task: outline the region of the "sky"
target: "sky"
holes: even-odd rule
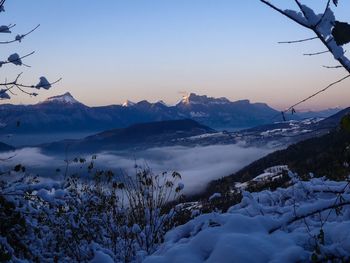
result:
[[[24,62],[32,67],[26,68],[10,65],[3,66],[0,77],[10,79],[23,71],[22,83],[35,83],[40,76],[44,75],[51,81],[62,77],[62,80],[49,91],[43,91],[35,98],[20,94],[11,99],[11,103],[34,104],[48,97],[69,91],[77,99],[85,104],[93,106],[121,103],[128,99],[132,101],[148,100],[152,102],[160,100],[173,104],[180,100],[182,95],[189,92],[216,97],[226,97],[232,100],[249,99],[253,102],[265,102],[278,109],[283,109],[347,74],[343,69],[324,69],[322,65],[336,65],[330,54],[308,57],[301,55],[305,53],[324,51],[324,47],[316,41],[292,45],[281,45],[276,42],[313,37],[312,33],[302,28],[268,8],[257,0],[234,1],[230,0],[112,0],[89,1],[83,0],[38,0],[34,1],[12,0],[5,3],[6,12],[1,14],[3,24],[16,23],[13,33],[24,33],[40,23],[39,28],[20,43],[3,46],[1,55],[5,57],[14,52],[25,54],[35,50],[35,55],[26,58]],[[318,109],[332,107],[349,107],[350,89],[350,79],[299,107],[299,109]],[[342,21],[350,21],[348,12],[350,5],[349,1],[340,1],[336,16]],[[303,1],[321,11],[325,1]],[[286,8],[291,0],[275,0],[276,4]],[[1,41],[10,36],[2,34]]]

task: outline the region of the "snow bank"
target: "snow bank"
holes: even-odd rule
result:
[[[344,205],[341,211],[326,209],[328,207],[342,203],[350,204],[350,192],[348,183],[329,181],[323,178],[315,178],[307,182],[298,181],[294,178],[295,184],[286,189],[278,189],[274,192],[268,191],[253,193],[244,192],[242,202],[230,208],[228,212],[223,214],[214,213],[202,215],[167,233],[164,244],[151,256],[146,259],[145,263],[180,262],[290,262],[310,261],[318,246],[317,258],[323,260],[329,255],[350,260],[350,205]],[[324,238],[320,238],[321,226],[324,233]],[[338,192],[345,192],[340,199]]]
[[[108,255],[100,251],[96,251],[95,254],[94,258],[89,262],[91,263],[114,263],[114,260]]]

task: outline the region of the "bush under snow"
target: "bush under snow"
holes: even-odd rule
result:
[[[350,197],[349,182],[345,181],[340,182],[330,181],[324,178],[314,178],[309,181],[300,181],[290,172],[294,184],[287,188],[280,188],[273,192],[267,190],[256,193],[243,192],[242,202],[230,208],[228,212],[223,214],[213,213],[202,215],[167,233],[164,244],[153,255],[146,259],[145,263],[178,262],[299,262],[337,260],[350,261]]]

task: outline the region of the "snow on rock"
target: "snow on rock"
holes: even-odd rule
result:
[[[243,192],[243,199],[240,203],[230,208],[227,213],[220,214],[216,213],[205,214],[197,217],[187,223],[172,230],[166,234],[164,244],[152,255],[145,260],[146,263],[181,262],[308,262],[319,246],[320,253],[316,255],[321,262],[329,255],[350,260],[350,191],[348,182],[341,182],[329,181],[324,178],[314,178],[309,181],[303,181],[295,180],[294,184],[287,188],[279,188],[273,192],[267,190],[255,193]],[[340,203],[344,204],[341,211],[330,210],[326,208]],[[316,238],[321,232],[321,225],[325,236],[322,241]],[[344,191],[341,199],[336,193],[340,191]],[[295,220],[298,216],[302,219],[305,215],[305,220]]]
[[[121,105],[124,107],[128,107],[133,106],[136,104],[134,102],[127,100]]]
[[[203,139],[211,137],[219,137],[225,134],[222,132],[216,132],[214,133],[206,133],[202,134],[189,137],[187,137],[187,139],[192,140]]]
[[[69,92],[67,92],[62,95],[55,96],[47,98],[44,102],[46,103],[48,102],[52,102],[68,104],[74,104],[81,103],[75,99]]]
[[[289,174],[289,169],[287,165],[280,165],[271,167],[265,169],[263,173],[257,176],[251,180],[246,182],[236,182],[235,184],[235,188],[243,190],[247,188],[249,184],[254,183],[266,182],[270,181],[274,181],[281,178],[282,177],[284,172]]]
[[[264,170],[265,173],[271,173],[276,174],[280,173],[284,171],[288,171],[289,170],[287,165],[280,165],[276,166],[270,167]]]
[[[283,137],[290,136],[295,136],[300,135],[304,133],[311,132],[312,130],[313,125],[314,125],[324,119],[325,118],[310,118],[300,121],[293,120],[286,122],[283,123],[287,125],[289,125],[282,128],[279,128],[267,130],[260,132],[260,136],[268,138],[269,137],[274,137],[279,136]]]
[[[210,97],[203,95],[199,95],[192,93],[189,94],[184,96],[183,96],[182,100],[177,104],[187,105],[192,105],[199,104],[203,105],[214,104],[218,104],[222,105],[224,104],[228,104],[231,102],[226,98],[222,97],[220,98],[216,98]]]
[[[280,166],[275,166],[265,169],[263,173],[257,176],[250,181],[253,181],[258,182],[268,180],[266,179],[270,179],[274,180],[275,178],[279,178],[284,171],[288,172],[289,170],[287,165],[278,165]]]

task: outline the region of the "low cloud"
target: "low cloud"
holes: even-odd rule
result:
[[[250,147],[246,148],[236,145],[217,145],[213,146],[186,147],[180,146],[156,148],[141,151],[131,152],[105,152],[97,154],[96,166],[102,168],[107,168],[117,171],[121,169],[131,174],[134,172],[134,166],[136,162],[139,165],[148,165],[155,173],[166,171],[178,171],[182,176],[185,187],[185,193],[195,193],[205,188],[208,182],[228,175],[242,168],[257,159],[271,152],[269,149]],[[16,156],[7,162],[7,165],[13,165],[19,163],[28,166],[29,170],[34,170],[41,171],[40,175],[45,176],[42,174],[45,170],[48,177],[56,174],[53,172],[57,167],[63,168],[64,164],[64,158],[56,156],[49,156],[42,154],[38,148],[26,148],[15,152]],[[10,153],[0,154],[0,158],[6,158]]]
[[[140,152],[135,153],[122,156],[115,153],[102,153],[98,155],[98,164],[102,163],[107,166],[113,168],[121,168],[132,173],[135,162],[139,165],[148,165],[154,172],[171,171],[178,171],[182,176],[186,193],[194,193],[204,189],[208,182],[231,174],[242,168],[257,159],[271,152],[269,149],[255,148],[244,148],[237,145],[222,145],[218,146],[192,147],[191,148],[179,146],[172,147],[154,148]]]
[[[56,160],[56,158],[45,155],[41,152],[39,148],[24,148],[19,150],[8,152],[0,153],[0,159],[5,160],[2,164],[5,166],[12,166],[17,164],[21,164],[30,167],[36,168],[41,167],[45,165],[51,164],[52,165]]]

